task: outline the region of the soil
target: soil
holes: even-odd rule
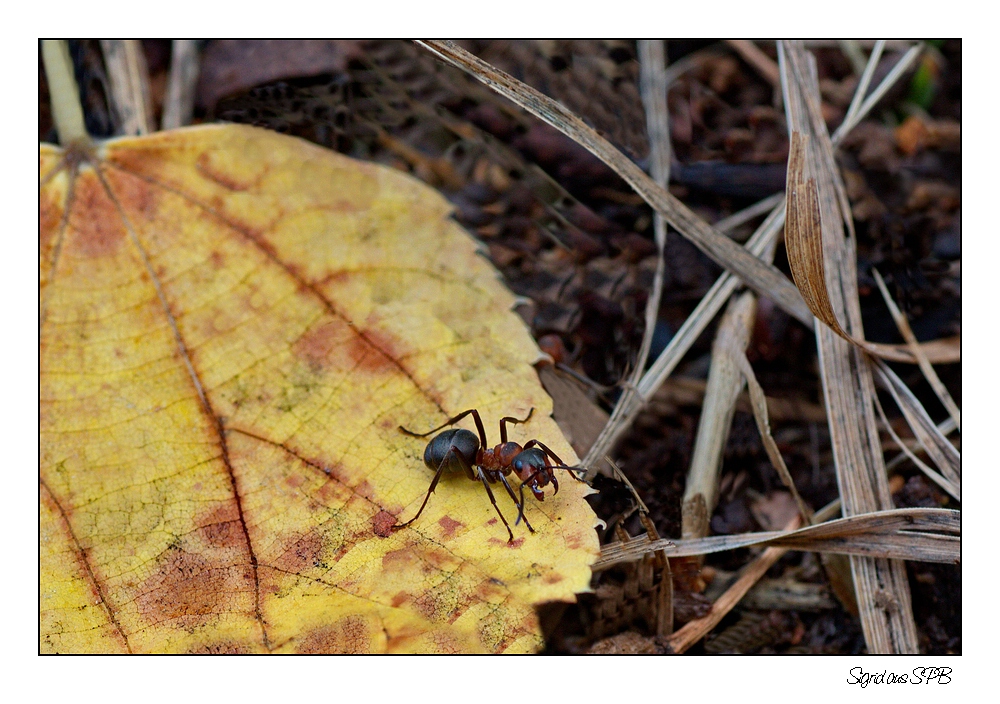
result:
[[[637,358],[656,261],[651,210],[615,174],[585,150],[460,72],[438,63],[415,45],[398,41],[305,42],[293,53],[284,42],[206,42],[195,121],[239,121],[297,135],[354,157],[378,161],[412,174],[438,189],[455,205],[455,218],[483,243],[511,290],[531,301],[518,310],[558,368],[594,406],[609,412]],[[862,314],[868,340],[902,342],[871,274],[877,268],[921,341],[961,333],[961,41],[934,42],[910,71],[844,142],[838,154],[855,218]],[[788,142],[780,93],[724,42],[668,42],[668,65],[689,62],[668,91],[672,156],[670,191],[710,223],[783,189]],[[466,41],[463,47],[568,106],[644,168],[650,159],[634,41]],[[816,411],[772,418],[772,429],[797,487],[812,508],[822,506],[839,496],[812,332],[765,300],[761,302],[748,355],[767,395]],[[800,588],[810,597],[791,604],[766,604],[762,597],[736,608],[692,653],[865,653],[858,616],[832,595],[825,566],[812,554],[790,551],[767,575]],[[614,453],[661,537],[679,537],[682,493],[701,406],[696,390],[707,374],[714,324],[699,339]],[[632,569],[601,572],[579,604],[543,609],[549,651],[556,652],[664,652],[664,642],[653,637],[652,588]],[[773,529],[787,496],[763,449],[751,414],[737,410],[725,452],[719,501],[710,522],[714,535]],[[961,653],[961,567],[910,562],[907,566],[922,653]],[[721,270],[673,230],[667,238],[665,285],[650,359],[656,357],[719,275]],[[672,560],[675,627],[704,614],[721,584],[752,557],[749,549],[711,555],[703,562]],[[99,48],[94,42],[73,42],[72,47],[90,131],[97,137],[114,133]],[[835,130],[849,106],[858,73],[837,44],[814,48],[828,128]],[[608,525],[603,541],[644,533],[631,491],[616,481],[599,475],[592,507]],[[894,467],[890,480],[896,506],[959,507],[907,461]],[[938,422],[948,415],[914,365],[892,365]],[[157,107],[161,104],[170,49],[166,42],[145,42]],[[956,402],[961,406],[961,364],[935,368]],[[45,82],[40,69],[39,139],[53,140]],[[899,58],[900,51],[888,49],[876,73],[876,83]],[[757,217],[731,233],[740,242],[761,222]],[[902,430],[891,398],[881,398],[896,430]],[[888,435],[883,435],[887,461],[899,453]],[[773,42],[758,46],[775,59]],[[788,272],[781,248],[775,264]],[[244,71],[250,55],[259,70]]]

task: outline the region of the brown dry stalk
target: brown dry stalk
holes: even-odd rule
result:
[[[960,489],[940,474],[916,457],[906,444],[897,434],[886,416],[880,401],[876,395],[875,402],[883,426],[902,451],[903,455],[911,460],[927,476],[957,500],[961,500]],[[887,472],[889,467],[887,462]]]
[[[799,42],[781,42],[779,48],[791,140],[787,184],[786,244],[792,276],[813,313],[825,324],[816,326],[821,372],[839,486],[845,517],[892,508],[873,404],[874,386],[870,364],[859,348],[870,349],[863,336],[857,286],[857,269],[852,216],[819,105],[819,90],[814,61]],[[880,653],[917,652],[917,635],[911,607],[909,586],[902,561],[852,555],[851,561],[862,627],[870,651]]]
[[[786,210],[785,241],[792,277],[813,314],[841,337],[879,358],[920,364],[921,360],[933,356],[936,361],[958,361],[960,357],[960,338],[956,337],[924,343],[914,342],[916,350],[909,342],[904,346],[874,343],[848,333],[840,323],[829,296],[820,211],[820,196],[815,178],[805,178],[805,161],[808,148],[808,136],[795,130],[791,136],[788,169],[788,198]]]
[[[709,375],[682,503],[682,538],[702,538],[709,533],[709,523],[717,501],[719,477],[725,444],[729,434],[737,400],[743,386],[743,379],[735,356],[736,350],[741,355],[749,342],[751,329],[756,312],[756,298],[752,292],[746,292],[731,301],[719,325],[712,351]]]
[[[731,348],[731,352],[739,369],[747,383],[752,403],[754,417],[767,454],[773,466],[785,487],[789,489],[805,523],[811,524],[813,520],[813,513],[802,498],[797,489],[770,430],[766,398],[763,390],[758,382],[744,351]]]
[[[153,122],[148,70],[140,42],[136,40],[100,40],[108,73],[110,88],[110,97],[114,110],[120,121],[119,131],[125,135],[143,135],[153,131]]]
[[[908,508],[879,511],[831,520],[795,530],[772,531],[676,540],[654,540],[646,535],[603,546],[600,558],[594,563],[593,570],[600,571],[625,562],[634,561],[653,551],[665,549],[671,558],[703,555],[754,546],[775,546],[813,552],[898,559],[905,559],[956,564],[960,561],[960,511],[945,509]],[[840,503],[835,502],[816,512],[817,522],[834,514]]]
[[[947,439],[910,390],[885,363],[880,361],[875,366],[875,372],[885,388],[889,390],[918,441],[943,475],[960,491],[961,483],[961,460],[959,452]]]

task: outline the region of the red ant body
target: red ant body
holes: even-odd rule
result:
[[[524,514],[524,486],[540,501],[545,497],[541,489],[551,483],[558,493],[558,482],[553,470],[557,468],[570,470],[571,475],[579,481],[584,482],[573,471],[582,469],[567,467],[554,452],[538,440],[529,440],[524,446],[508,441],[506,423],[526,423],[531,417],[533,408],[523,421],[509,416],[499,419],[501,444],[489,448],[481,417],[476,409],[469,409],[455,416],[440,426],[424,433],[415,433],[400,426],[401,431],[414,437],[424,437],[455,423],[471,414],[478,428],[478,437],[466,429],[450,429],[433,438],[425,449],[424,462],[435,474],[417,514],[407,522],[394,526],[393,531],[403,528],[414,522],[422,512],[444,472],[463,471],[471,481],[482,481],[491,502],[507,529],[509,536],[508,543],[513,542],[513,534],[509,525],[496,503],[490,484],[500,482],[518,509],[518,518],[515,525],[523,518],[530,532],[535,532]],[[512,472],[521,480],[519,501],[507,479]],[[553,466],[549,458],[558,463]]]

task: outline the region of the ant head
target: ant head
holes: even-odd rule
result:
[[[466,465],[471,466],[475,464],[480,444],[478,437],[470,431],[463,429],[450,429],[441,433],[430,441],[425,449],[424,458],[425,465],[431,470],[436,471],[443,465],[445,470],[449,472],[463,471],[464,467],[459,457],[465,460]]]
[[[547,465],[545,453],[537,448],[530,448],[519,453],[513,460],[511,466],[521,480],[524,481],[540,470],[544,469]]]

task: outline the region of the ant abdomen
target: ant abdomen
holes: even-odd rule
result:
[[[426,445],[424,456],[425,465],[430,469],[435,471],[442,467],[447,472],[466,471],[465,466],[470,466],[475,464],[480,442],[476,435],[469,430],[461,429],[452,429],[441,433]],[[459,455],[466,461],[464,466]]]

